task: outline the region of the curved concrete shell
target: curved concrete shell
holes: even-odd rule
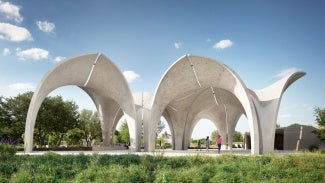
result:
[[[101,123],[104,145],[112,145],[112,138],[114,134],[112,129],[116,124],[117,119],[122,111],[127,118],[128,125],[130,130],[131,146],[134,150],[139,150],[139,143],[138,136],[139,127],[137,123],[135,108],[132,95],[126,80],[123,75],[115,65],[105,56],[99,53],[94,53],[92,54],[87,54],[71,58],[57,65],[46,74],[39,84],[34,94],[30,104],[26,120],[25,135],[25,151],[29,152],[32,151],[34,126],[38,111],[45,97],[52,91],[60,87],[68,85],[76,85],[86,92],[91,98],[95,104],[101,118]]]
[[[232,142],[233,134],[238,120],[243,113],[248,119],[252,140],[252,154],[259,154],[272,150],[274,142],[275,125],[281,97],[286,88],[296,80],[303,76],[305,73],[299,72],[285,78],[265,89],[256,92],[248,89],[237,74],[227,66],[215,60],[205,57],[190,55],[186,55],[177,60],[166,72],[159,83],[152,102],[151,119],[148,127],[148,151],[154,151],[155,130],[159,119],[161,115],[168,116],[171,124],[170,126],[173,136],[173,141],[174,149],[182,150],[187,149],[193,129],[197,122],[203,118],[210,119],[216,125],[225,140],[227,135],[230,143]]]
[[[279,108],[283,94],[289,86],[297,80],[302,77],[307,73],[303,72],[296,72],[283,78],[271,85],[263,89],[254,91],[250,91],[251,97],[253,101],[254,105],[253,107],[257,110],[257,114],[258,116],[260,129],[262,136],[260,139],[263,145],[263,152],[272,152],[274,148],[274,141],[276,126],[276,124]]]
[[[165,108],[170,108],[174,110],[172,114],[173,128],[175,144],[175,149],[185,149],[186,144],[184,139],[186,126],[189,125],[189,116],[191,115],[188,108],[193,107],[193,102],[197,97],[199,93],[209,89],[211,90],[210,96],[210,100],[215,101],[216,105],[224,109],[225,104],[218,104],[216,96],[214,92],[214,88],[219,88],[231,93],[233,95],[239,100],[247,117],[250,124],[251,136],[257,141],[253,141],[252,145],[254,153],[259,153],[259,150],[255,148],[258,144],[259,131],[253,128],[253,126],[257,126],[256,122],[257,122],[255,109],[250,107],[253,104],[249,97],[247,88],[238,75],[227,66],[221,63],[206,57],[191,55],[186,55],[175,62],[166,72],[160,82],[155,93],[152,107],[151,120],[149,128],[151,133],[156,127],[157,123]],[[149,136],[149,151],[154,150],[154,134],[152,133]]]
[[[211,120],[216,126],[223,139],[228,139],[231,145],[236,125],[241,115],[245,115],[248,120],[251,138],[251,154],[257,154],[273,151],[276,122],[282,95],[293,82],[305,75],[305,72],[296,72],[261,90],[251,91],[236,73],[226,65],[210,58],[193,55],[185,55],[172,64],[160,81],[154,94],[146,93],[137,93],[132,96],[126,80],[118,69],[108,58],[100,54],[86,54],[69,59],[59,64],[47,73],[38,86],[31,101],[26,121],[25,138],[25,151],[32,151],[34,125],[39,108],[45,97],[56,88],[67,85],[77,85],[88,94],[94,102],[101,117],[101,123],[104,145],[112,145],[113,133],[120,118],[124,115],[128,123],[131,140],[131,148],[140,151],[140,136],[143,130],[145,151],[154,151],[157,124],[162,115],[166,120],[171,130],[173,149],[184,150],[188,148],[193,130],[198,121],[203,118]],[[224,141],[224,145],[228,142]]]

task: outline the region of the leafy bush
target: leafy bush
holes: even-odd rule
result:
[[[0,161],[4,161],[14,156],[17,150],[16,149],[14,146],[6,144],[0,144]]]

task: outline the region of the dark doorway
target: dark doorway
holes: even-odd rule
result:
[[[274,149],[277,150],[283,150],[284,140],[284,130],[282,129],[276,129],[275,138],[274,145]]]

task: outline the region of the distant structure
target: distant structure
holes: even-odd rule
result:
[[[68,85],[76,85],[86,92],[93,101],[100,115],[102,133],[105,146],[112,146],[113,133],[119,120],[123,116],[127,119],[131,141],[131,150],[140,151],[140,135],[143,127],[144,145],[145,151],[154,151],[157,124],[162,115],[165,118],[171,130],[173,150],[187,150],[190,143],[190,139],[195,126],[201,118],[210,119],[217,127],[222,138],[232,142],[234,131],[239,118],[243,115],[247,117],[251,134],[251,154],[260,154],[273,151],[274,137],[278,112],[282,96],[286,89],[294,82],[306,74],[302,72],[296,72],[261,90],[255,91],[248,89],[236,72],[224,64],[210,58],[193,55],[186,55],[178,59],[166,72],[161,79],[154,94],[146,93],[137,93],[132,95],[126,80],[116,66],[106,57],[98,52],[74,57],[61,62],[48,72],[40,82],[32,98],[27,115],[25,133],[25,152],[31,152],[33,144],[33,135],[36,116],[45,97],[52,91],[60,87]],[[224,140],[224,144],[228,143]]]
[[[317,147],[318,148],[321,142],[316,133],[315,134],[316,129],[315,127],[302,125],[295,125],[293,126],[277,128],[275,134],[274,145],[274,149],[277,150],[305,150],[310,148]],[[251,149],[250,144],[250,135],[247,131],[244,136],[244,145],[245,149]]]

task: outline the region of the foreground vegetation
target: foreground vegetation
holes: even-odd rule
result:
[[[51,152],[41,156],[33,155],[18,155],[1,157],[0,164],[0,182],[63,182],[154,182],[158,183],[167,182],[270,182],[325,182],[325,154],[310,153],[295,155],[274,155],[252,156],[224,155],[216,157],[204,156],[200,155],[183,157],[165,157],[161,155],[152,156],[148,155],[141,156],[135,155],[86,155],[82,154],[78,155],[58,155]]]

